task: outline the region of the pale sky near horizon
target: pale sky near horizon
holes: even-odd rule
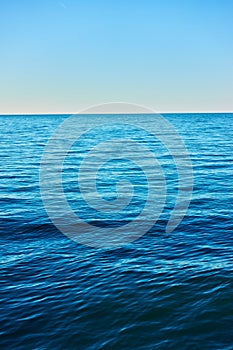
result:
[[[146,106],[160,112],[225,111],[233,112],[233,0],[227,0],[123,0],[64,0],[60,1],[50,0],[0,0],[0,114],[43,113],[74,113],[92,105],[111,102],[119,102],[134,103]]]

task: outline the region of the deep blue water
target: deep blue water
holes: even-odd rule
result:
[[[39,172],[40,162],[47,140],[66,116],[0,116],[0,150],[1,206],[0,222],[1,236],[0,314],[0,349],[89,349],[150,349],[233,349],[233,217],[233,155],[233,114],[175,114],[165,116],[175,127],[184,140],[191,156],[194,174],[194,189],[191,203],[183,222],[170,234],[165,233],[166,223],[177,193],[177,181],[171,159],[164,148],[159,149],[159,156],[165,171],[168,184],[168,194],[164,210],[159,220],[150,231],[137,240],[116,250],[91,248],[74,242],[61,233],[51,222],[42,204],[39,186]],[[79,211],[84,220],[92,221],[94,230],[97,226],[118,225],[134,219],[143,207],[143,202],[147,189],[144,176],[137,167],[126,162],[111,163],[102,174],[105,180],[112,179],[109,183],[99,181],[99,188],[108,200],[115,199],[114,170],[118,168],[117,178],[127,175],[137,187],[136,195],[129,208],[119,216],[95,217],[95,213],[81,201],[73,167],[76,155],[74,150],[68,158],[64,170],[64,184],[70,204],[75,211]],[[153,123],[153,115],[134,117],[143,119],[146,123]],[[114,116],[108,116],[109,121],[114,125]]]

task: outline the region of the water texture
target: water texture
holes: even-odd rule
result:
[[[172,234],[165,234],[165,228],[177,194],[177,178],[176,169],[168,152],[162,145],[151,144],[164,170],[167,182],[167,197],[163,212],[153,227],[139,239],[116,250],[90,248],[74,242],[61,233],[51,222],[43,206],[39,185],[39,170],[42,154],[49,137],[67,116],[0,116],[0,176],[1,208],[0,219],[1,241],[0,255],[1,263],[0,288],[0,349],[78,349],[82,350],[121,349],[233,349],[233,290],[233,185],[233,114],[171,114],[165,116],[173,125],[184,140],[192,160],[194,175],[194,187],[192,201],[185,218]],[[135,195],[127,208],[121,212],[105,217],[87,206],[80,193],[76,173],[81,157],[95,141],[94,136],[84,141],[83,149],[79,143],[71,150],[64,164],[63,184],[70,205],[74,211],[95,228],[108,226],[117,227],[134,219],[144,207],[148,189],[145,174],[134,164],[126,159],[109,162],[100,172],[97,181],[97,188],[105,199],[110,201],[116,198],[116,181],[125,178],[135,185]],[[135,118],[142,118],[146,127],[147,123],[153,124],[153,115],[135,115]],[[89,116],[82,116],[76,120],[81,124]],[[106,117],[113,126],[115,118],[110,115]],[[151,141],[145,137],[141,141],[148,145]],[[123,124],[127,117],[122,116]]]

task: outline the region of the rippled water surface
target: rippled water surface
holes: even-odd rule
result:
[[[232,187],[233,173],[233,114],[175,114],[166,116],[183,138],[191,156],[194,174],[194,188],[192,201],[185,218],[172,234],[165,234],[165,227],[177,193],[177,178],[174,163],[165,148],[157,148],[157,155],[166,175],[167,185],[167,197],[163,212],[158,222],[141,238],[116,250],[90,248],[74,242],[58,231],[49,219],[42,203],[39,187],[39,172],[40,162],[46,142],[58,126],[67,116],[0,116],[0,149],[1,207],[0,219],[1,239],[0,311],[0,349],[91,349],[233,349],[233,235],[233,191]],[[125,160],[110,163],[100,172],[97,187],[107,201],[115,200],[116,192],[115,181],[125,177],[136,186],[135,195],[127,211],[104,218],[87,206],[80,196],[75,170],[79,153],[75,149],[70,153],[64,166],[63,182],[69,204],[83,219],[93,224],[93,229],[110,225],[114,227],[135,219],[143,207],[147,191],[145,174]],[[153,115],[138,115],[134,118],[142,118],[145,125],[154,123]],[[112,116],[104,116],[113,125],[116,118]],[[81,124],[88,115],[76,120]],[[89,140],[91,146],[95,136]],[[149,140],[141,140],[147,145]]]

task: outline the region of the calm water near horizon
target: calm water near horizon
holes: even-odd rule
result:
[[[159,159],[165,171],[168,184],[167,201],[160,219],[149,232],[136,241],[116,250],[90,248],[69,240],[50,221],[42,203],[39,186],[39,167],[44,148],[50,136],[67,116],[63,115],[0,116],[0,148],[1,208],[0,219],[1,241],[0,255],[1,263],[0,288],[0,348],[10,350],[49,349],[110,350],[195,349],[233,349],[233,196],[233,114],[200,114],[170,114],[165,116],[174,126],[185,142],[192,160],[194,175],[194,189],[191,204],[183,221],[172,234],[165,234],[165,226],[177,194],[177,180],[174,165],[166,150],[157,147]],[[75,154],[71,152],[64,167],[63,181],[69,202],[74,210],[81,213],[84,220],[94,220],[96,226],[112,224],[110,216],[105,221],[100,217],[95,218],[93,212],[81,201],[76,181]],[[121,164],[109,165],[108,174],[103,172],[104,179],[108,179],[109,172],[114,178],[114,168],[121,169],[120,177],[126,174],[137,185],[137,192],[128,214],[114,217],[114,226],[134,219],[143,206],[146,193],[145,178],[139,169],[131,165],[128,169],[124,159]],[[115,186],[108,182],[101,185],[101,180],[98,188],[110,201],[115,195]],[[143,118],[145,125],[153,123],[153,115],[135,115],[135,118]],[[114,125],[114,115],[109,115],[107,120]],[[82,116],[78,122],[89,116]]]

